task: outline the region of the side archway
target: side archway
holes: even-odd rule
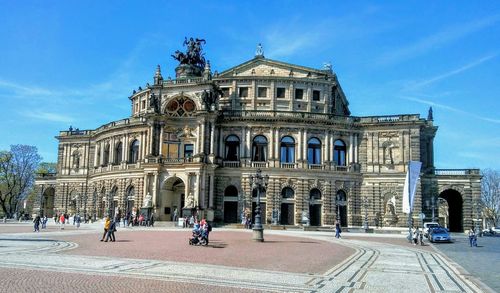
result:
[[[439,198],[445,200],[447,204],[441,204],[439,208],[439,217],[441,225],[447,225],[448,229],[452,232],[463,232],[463,198],[461,194],[457,190],[451,189],[446,189],[439,194]]]

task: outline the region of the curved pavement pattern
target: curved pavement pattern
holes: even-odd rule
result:
[[[195,283],[201,285],[280,292],[409,292],[413,291],[424,292],[484,292],[476,284],[463,275],[438,253],[381,243],[343,239],[337,242],[356,249],[356,253],[337,266],[332,268],[324,274],[301,274],[202,264],[195,264],[193,269],[185,269],[194,265],[185,263],[139,259],[138,260],[119,258],[61,254],[57,252],[78,247],[75,243],[45,239],[31,239],[11,235],[0,238],[0,267],[7,268],[32,269],[47,271],[92,274],[102,276],[115,276],[154,280]],[[333,241],[330,237],[311,234],[306,234],[311,238],[328,241]],[[296,233],[292,236],[304,236],[304,234]]]

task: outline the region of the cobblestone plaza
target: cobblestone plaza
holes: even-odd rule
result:
[[[403,235],[384,235],[343,233],[343,239],[335,239],[332,232],[278,231],[266,231],[266,242],[258,243],[251,240],[251,234],[246,230],[214,229],[208,247],[187,245],[190,230],[179,228],[118,228],[117,242],[104,243],[99,241],[102,228],[101,223],[83,225],[79,230],[69,224],[64,231],[51,224],[39,233],[31,233],[31,224],[0,224],[0,261],[2,286],[0,292],[59,292],[71,290],[78,292],[102,292],[115,289],[120,292],[153,292],[158,290],[172,292],[186,292],[195,290],[201,292],[436,292],[492,292],[471,270],[472,275],[429,244],[422,246],[409,245]],[[448,245],[457,245],[458,250],[468,250],[467,244],[460,242]],[[481,248],[470,248],[472,254],[479,255]],[[489,273],[498,275],[498,268],[492,268]],[[499,258],[497,250],[490,258]]]

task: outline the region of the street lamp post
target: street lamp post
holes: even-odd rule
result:
[[[42,210],[43,200],[44,184],[42,184],[41,187],[40,197],[39,202],[40,203],[39,210],[39,216],[42,217]]]
[[[279,195],[275,195],[274,200],[273,220],[273,222],[274,225],[278,225],[278,220],[280,216],[279,210],[279,206],[280,200]]]
[[[368,229],[368,207],[369,199],[365,197],[366,198],[363,198],[364,214],[364,227],[366,233]]]
[[[255,222],[253,228],[253,240],[257,242],[264,242],[263,232],[263,228],[261,220],[260,196],[261,189],[266,189],[268,184],[269,177],[268,175],[262,176],[262,172],[261,169],[258,169],[255,175],[250,175],[250,184],[252,192],[254,188],[257,188],[257,202],[255,212]]]

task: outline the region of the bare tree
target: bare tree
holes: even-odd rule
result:
[[[41,159],[37,152],[37,148],[33,146],[23,145],[11,145],[10,151],[0,151],[0,208],[7,217],[11,217],[18,211],[19,205],[29,194],[33,186],[35,174],[36,171]]]
[[[481,192],[481,196],[482,202],[484,206],[484,215],[488,222],[496,226],[500,225],[500,172],[496,170],[486,169],[482,171]]]

